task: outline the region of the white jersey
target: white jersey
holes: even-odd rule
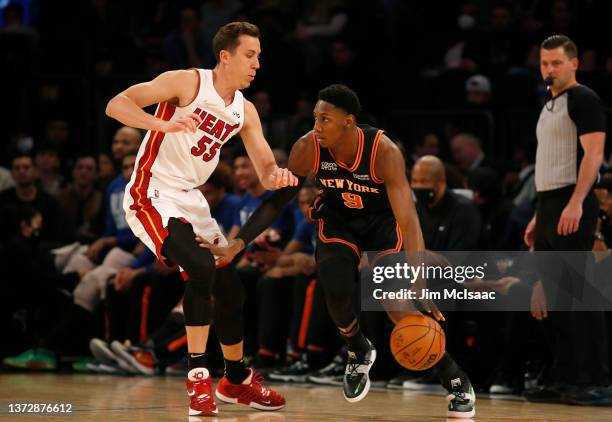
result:
[[[198,69],[200,81],[198,93],[194,101],[185,107],[177,107],[166,102],[158,104],[156,117],[169,121],[195,113],[201,117],[202,121],[195,133],[185,131],[170,133],[152,131],[148,132],[138,151],[135,168],[126,192],[138,190],[145,194],[149,185],[180,190],[190,190],[205,183],[218,164],[222,146],[241,130],[244,120],[244,99],[241,91],[236,91],[233,102],[227,107],[213,86],[213,75],[210,69]]]
[[[149,130],[140,147],[131,179],[126,187],[123,204],[127,223],[138,238],[163,260],[161,248],[168,233],[167,226],[170,218],[177,218],[192,225],[194,232],[213,244],[227,245],[225,237],[212,217],[209,206],[200,191],[195,188],[205,183],[218,164],[221,149],[242,127],[244,120],[244,100],[241,92],[236,90],[232,104],[226,107],[224,101],[214,89],[212,71],[198,69],[200,80],[197,96],[192,103],[184,107],[177,107],[165,102],[158,105],[156,117],[169,121],[195,113],[203,119],[195,133],[187,132],[165,133]]]

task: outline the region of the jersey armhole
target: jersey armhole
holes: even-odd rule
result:
[[[375,165],[378,147],[379,147],[380,141],[384,132],[383,130],[379,130],[377,133],[373,143],[370,161],[370,175],[372,179],[375,183],[381,184],[385,181],[378,178],[375,173]]]

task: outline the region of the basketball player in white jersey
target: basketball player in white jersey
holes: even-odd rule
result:
[[[264,187],[270,190],[297,185],[297,178],[287,169],[278,168],[263,134],[259,117],[252,103],[244,99],[240,90],[249,87],[259,67],[260,44],[258,27],[245,22],[233,22],[222,27],[214,37],[213,48],[218,63],[213,70],[192,69],[165,72],[150,82],[134,85],[111,99],[105,113],[126,125],[149,130],[139,150],[135,169],[125,191],[124,206],[127,220],[134,233],[163,261],[173,261],[179,265],[187,282],[184,297],[184,305],[189,357],[187,388],[190,399],[189,415],[217,415],[217,408],[212,395],[212,381],[204,357],[210,321],[214,320],[225,361],[225,374],[217,386],[216,395],[223,402],[240,403],[262,410],[276,410],[285,406],[285,399],[276,392],[260,385],[261,378],[243,363],[242,305],[244,300],[243,288],[231,265],[215,265],[215,258],[208,250],[200,248],[195,239],[196,234],[213,244],[226,245],[227,241],[210,213],[209,205],[196,187],[204,184],[218,163],[221,148],[239,133]],[[158,103],[155,117],[147,113],[142,108]]]

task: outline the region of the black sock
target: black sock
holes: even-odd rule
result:
[[[243,359],[235,361],[224,359],[225,365],[225,375],[232,384],[240,384],[246,379],[249,374],[249,371],[246,366]]]
[[[467,384],[468,380],[467,375],[463,371],[456,363],[447,351],[441,359],[434,367],[434,368],[437,373],[441,383],[443,387],[449,391],[451,390],[451,380],[458,378],[461,380],[462,384]]]
[[[347,344],[349,351],[354,352],[361,359],[370,348],[370,344],[359,327],[354,331],[350,337],[342,335]]]
[[[205,353],[189,353],[188,356],[188,369],[191,370],[195,368],[206,367],[206,358]]]

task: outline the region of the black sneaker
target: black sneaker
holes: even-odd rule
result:
[[[612,386],[606,387],[593,387],[579,390],[572,392],[561,393],[561,401],[566,404],[590,406],[612,406]]]
[[[561,389],[556,385],[542,385],[531,389],[527,390],[523,393],[524,398],[529,402],[542,403],[561,403]]]
[[[468,379],[455,378],[450,380],[451,388],[447,397],[448,402],[447,418],[472,418],[475,414],[475,403],[476,397],[472,385]]]
[[[307,361],[305,356],[301,359],[296,361],[292,364],[283,368],[271,372],[267,375],[271,380],[289,382],[306,382],[307,375],[312,372],[312,370],[309,365]]]
[[[370,347],[363,357],[359,358],[354,352],[348,350],[348,359],[343,380],[343,391],[345,399],[350,402],[357,402],[363,399],[367,394],[370,388],[370,381],[368,375],[370,368],[374,364],[376,357],[376,350],[370,342]]]
[[[342,355],[336,355],[330,364],[315,372],[307,376],[307,381],[315,384],[328,385],[343,385],[343,381],[345,370],[345,363]]]

